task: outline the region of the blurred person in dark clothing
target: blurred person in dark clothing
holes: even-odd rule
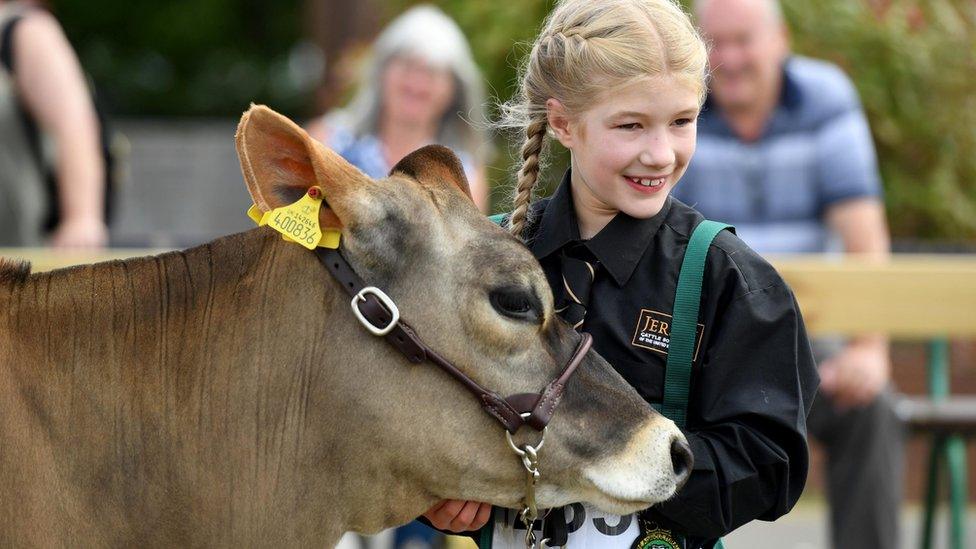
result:
[[[50,13],[29,2],[9,2],[0,0],[0,24],[4,37],[0,52],[4,62],[0,71],[0,246],[37,246],[46,242],[57,247],[99,247],[107,244],[108,232],[104,217],[105,165],[100,147],[99,125],[90,93],[77,58],[57,21]],[[48,137],[54,152],[59,221],[50,234],[46,235],[43,227],[47,210],[41,135]]]
[[[842,252],[883,259],[889,252],[889,240],[875,151],[868,125],[854,86],[836,65],[790,54],[786,27],[777,0],[697,0],[694,10],[703,34],[710,43],[711,91],[699,119],[698,150],[674,195],[710,218],[734,224],[740,237],[761,254]],[[827,454],[827,488],[831,512],[832,548],[897,547],[903,471],[903,433],[892,407],[888,342],[881,334],[847,340],[821,338],[812,342],[822,383],[808,421],[809,431],[824,444]]]

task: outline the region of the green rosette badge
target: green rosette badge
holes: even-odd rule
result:
[[[682,549],[682,545],[676,539],[669,530],[659,528],[655,525],[649,525],[637,539],[631,549]]]

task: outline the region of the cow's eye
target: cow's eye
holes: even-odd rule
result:
[[[512,287],[493,289],[489,294],[489,300],[494,309],[500,314],[511,319],[530,322],[538,322],[541,317],[541,303],[532,291],[524,288]]]

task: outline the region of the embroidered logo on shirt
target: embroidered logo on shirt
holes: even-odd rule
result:
[[[666,356],[668,353],[671,334],[672,315],[646,309],[641,309],[632,343],[635,346],[650,350]],[[703,333],[704,325],[699,323],[696,330],[695,345],[693,360],[697,360]]]
[[[637,549],[681,549],[681,545],[673,536],[670,531],[657,528],[650,531],[644,536],[639,538],[632,546]]]

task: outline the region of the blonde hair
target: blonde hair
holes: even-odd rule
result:
[[[687,14],[672,0],[561,0],[548,17],[520,71],[520,88],[513,100],[501,106],[502,117],[499,126],[524,130],[524,141],[520,151],[521,161],[508,228],[515,236],[521,238],[526,224],[533,192],[539,178],[540,162],[547,145],[548,124],[546,103],[551,97],[560,101],[570,113],[579,114],[592,106],[606,90],[647,76],[670,75],[691,81],[697,88],[700,102],[704,101],[707,55],[705,46]]]

